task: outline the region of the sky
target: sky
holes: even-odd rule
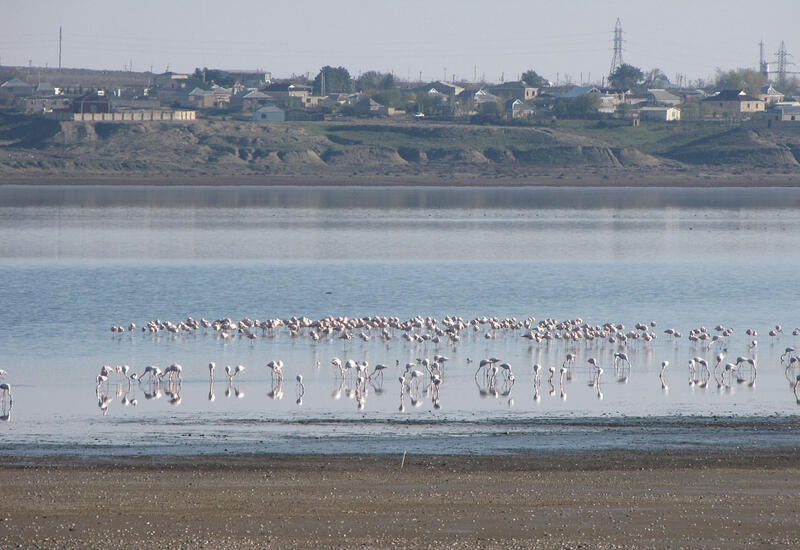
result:
[[[767,60],[773,60],[782,40],[800,65],[800,0],[773,0],[766,5],[740,0],[564,0],[560,1],[462,0],[300,0],[130,0],[0,0],[0,65],[57,67],[59,26],[63,27],[62,66],[71,67],[189,72],[198,67],[229,69],[260,69],[272,72],[276,78],[308,74],[313,77],[323,65],[345,66],[354,77],[369,70],[394,73],[399,79],[448,80],[514,80],[530,68],[552,81],[579,83],[598,80],[609,72],[613,51],[613,29],[618,16],[622,25],[624,42],[623,60],[644,70],[659,68],[673,81],[678,73],[689,81],[713,78],[717,69],[758,68],[760,39],[764,41]]]

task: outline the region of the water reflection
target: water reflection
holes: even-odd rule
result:
[[[6,422],[10,421],[13,407],[13,397],[11,391],[11,384],[7,382],[0,382],[0,421]],[[0,375],[0,379],[2,379],[4,375]]]
[[[377,409],[385,409],[385,370],[395,376],[399,384],[399,412],[421,409],[427,402],[435,412],[443,408],[442,389],[447,387],[454,403],[465,403],[464,375],[469,363],[450,366],[457,370],[445,376],[445,357],[436,355],[436,359],[418,358],[401,368],[397,359],[394,367],[369,368],[369,361],[350,359],[343,361],[333,358],[330,379],[334,389],[319,394],[311,385],[314,409],[327,408],[318,398],[327,395],[333,403],[345,396],[354,403],[356,411],[365,411],[371,399],[377,400]],[[642,393],[641,377],[658,376],[664,397],[671,392],[666,375],[671,361],[663,360],[657,373],[648,374],[648,368],[636,366],[629,358],[638,356],[639,349],[630,354],[616,351],[606,356],[601,348],[585,361],[586,368],[574,367],[580,352],[570,351],[560,367],[547,367],[546,390],[551,397],[567,402],[569,383],[582,378],[590,392],[575,390],[578,405],[592,394],[597,401],[606,400],[605,371],[600,365],[603,360],[613,361],[615,381],[625,380],[626,384],[616,385],[615,400],[619,403]],[[133,408],[138,405],[137,393],[141,392],[146,402],[155,402],[164,397],[167,404],[178,407],[183,403],[183,368],[177,369],[174,364],[165,370],[149,364],[140,375],[130,372],[130,368],[103,366],[95,386],[95,398],[102,415],[107,417],[114,402]],[[712,357],[696,355],[687,361],[688,383],[694,399],[703,400],[710,382],[714,381],[718,395],[733,395],[739,387],[755,391],[759,370],[757,356],[739,356],[729,362],[721,351]],[[470,378],[479,399],[503,399],[508,407],[515,407],[514,388],[519,378],[508,362],[492,357],[478,361],[479,365]],[[787,352],[775,357],[782,368],[784,379],[796,398],[800,400],[800,357]],[[285,387],[282,361],[272,361],[268,367],[266,399],[276,402],[283,400]],[[244,381],[237,375],[246,371],[244,364],[233,368],[227,365],[225,398],[245,399]],[[535,362],[527,375],[532,388],[530,404],[542,403],[543,367]],[[307,395],[309,380],[301,373],[297,373],[294,385],[294,404],[303,406]],[[1,383],[0,419],[9,421],[13,403],[8,385]],[[212,364],[209,369],[207,400],[212,403],[216,398]],[[542,347],[543,353],[536,355],[551,360],[564,353]],[[456,381],[445,383],[454,377]]]
[[[564,208],[587,209],[607,208],[630,209],[683,207],[690,208],[725,208],[736,209],[773,208],[790,209],[800,207],[800,188],[619,188],[497,187],[469,188],[450,187],[438,188],[410,187],[211,187],[196,186],[172,187],[115,185],[111,186],[13,186],[0,186],[0,206],[23,207],[74,206],[82,208],[146,207],[153,208],[244,208],[317,209],[363,208],[372,209],[498,209],[521,208]]]

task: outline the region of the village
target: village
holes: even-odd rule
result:
[[[193,73],[166,72],[162,74],[23,67],[0,67],[0,109],[6,112],[65,121],[91,121],[144,123],[150,121],[192,121],[198,118],[221,118],[267,124],[295,121],[316,121],[349,118],[383,118],[396,120],[441,121],[470,124],[525,125],[551,125],[562,119],[588,119],[626,121],[635,127],[641,123],[678,123],[682,121],[752,121],[765,123],[800,122],[800,97],[785,90],[797,91],[797,80],[783,74],[771,75],[762,64],[761,70],[741,69],[718,73],[716,81],[703,87],[676,86],[657,69],[646,72],[631,65],[621,64],[600,84],[552,82],[529,69],[516,80],[496,83],[456,81],[407,82],[398,80],[393,74],[368,71],[353,78],[345,67],[324,66],[315,77],[274,78],[269,71],[198,69]]]

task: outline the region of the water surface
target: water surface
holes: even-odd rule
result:
[[[0,367],[8,370],[15,398],[11,420],[0,425],[4,450],[92,448],[131,453],[157,449],[215,450],[348,451],[414,448],[443,451],[498,452],[538,447],[637,446],[684,441],[684,428],[598,430],[599,419],[652,419],[730,416],[748,418],[795,417],[799,409],[778,356],[795,341],[790,332],[798,323],[796,281],[800,259],[800,191],[792,189],[434,189],[292,188],[15,187],[0,187]],[[417,315],[581,318],[590,323],[658,321],[658,340],[627,346],[634,367],[625,384],[613,378],[611,343],[530,345],[516,330],[486,340],[483,331],[464,338],[459,345],[411,345],[397,337],[389,343],[292,338],[284,332],[253,340],[238,338],[223,341],[210,332],[175,336],[109,332],[110,325],[155,319],[273,317],[377,314],[407,318]],[[341,387],[329,362],[334,355],[395,365],[436,353],[451,357],[438,410],[425,394],[415,407],[407,394],[401,413],[397,372],[391,371],[381,386],[370,388],[363,410],[358,408],[350,382]],[[660,331],[669,326],[681,331],[720,324],[736,327],[724,353],[758,357],[757,383],[735,383],[729,388],[689,386],[685,364],[695,354],[713,359],[715,352],[668,340]],[[112,384],[106,416],[98,405],[94,380],[102,364],[128,364],[139,372],[148,364],[168,365],[174,361],[185,365],[180,405],[144,396],[146,388]],[[494,355],[512,363],[518,376],[509,393],[484,397],[475,382],[473,361]],[[579,354],[573,378],[551,396],[547,384],[535,399],[530,363],[560,366],[567,351]],[[206,364],[245,364],[248,370],[229,391],[221,373],[210,389]],[[271,375],[262,365],[278,357],[287,363],[283,399],[273,399]],[[607,369],[600,393],[590,385],[587,357],[596,356]],[[307,391],[298,405],[294,375],[303,374]],[[661,360],[671,361],[665,392],[658,377]],[[758,346],[750,350],[749,326],[759,330]],[[772,340],[766,332],[780,323],[785,333]],[[798,441],[777,429],[782,446]],[[712,429],[704,437],[732,441]],[[137,407],[122,405],[123,398],[137,399]]]

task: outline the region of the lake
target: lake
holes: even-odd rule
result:
[[[797,445],[799,439],[785,425],[796,422],[800,409],[791,385],[798,370],[787,369],[780,356],[796,343],[800,257],[800,189],[781,189],[335,188],[7,186],[0,188],[0,363],[13,390],[13,407],[2,403],[9,420],[0,423],[0,452],[12,455],[66,453],[323,452],[514,452],[532,449],[591,449],[706,444]],[[464,332],[459,343],[408,342],[397,329],[387,342],[376,329],[348,340],[290,335],[286,329],[222,338],[218,330],[141,332],[147,320],[274,318],[375,315],[400,317],[527,318],[581,319],[588,324],[621,323],[630,332],[636,323],[655,321],[655,341],[528,341],[522,329],[491,330],[486,323]],[[688,360],[699,355],[714,364],[716,353],[755,358],[758,378],[743,367],[724,386],[689,384]],[[180,392],[163,384],[129,383],[116,375],[98,388],[95,382],[102,365],[127,365],[140,374],[150,363],[164,367],[176,362],[184,365]],[[449,356],[435,408],[432,387],[399,387],[405,364],[436,354]],[[383,381],[374,376],[364,391],[351,375],[343,381],[330,363],[333,356],[388,365]],[[535,392],[531,364],[560,367],[569,352],[578,356],[570,380],[546,382]],[[484,374],[475,375],[479,360],[494,356],[512,365],[516,380],[486,386]],[[704,325],[712,335],[719,324],[735,331],[710,348],[686,339],[690,330]],[[286,363],[283,387],[276,388],[266,362],[281,359]],[[623,350],[630,357],[630,373],[615,373],[612,354]],[[247,370],[228,384],[223,365],[245,365]],[[595,357],[604,370],[602,383],[596,384],[587,358]],[[687,421],[701,417],[707,428],[687,434]],[[135,331],[111,332],[112,325],[137,324]],[[219,364],[212,385],[206,366],[211,360]],[[666,336],[666,327],[682,332],[681,340]],[[663,382],[659,374],[664,359],[670,361]],[[778,324],[784,331],[773,338],[767,333]],[[302,391],[294,377],[303,375]]]

